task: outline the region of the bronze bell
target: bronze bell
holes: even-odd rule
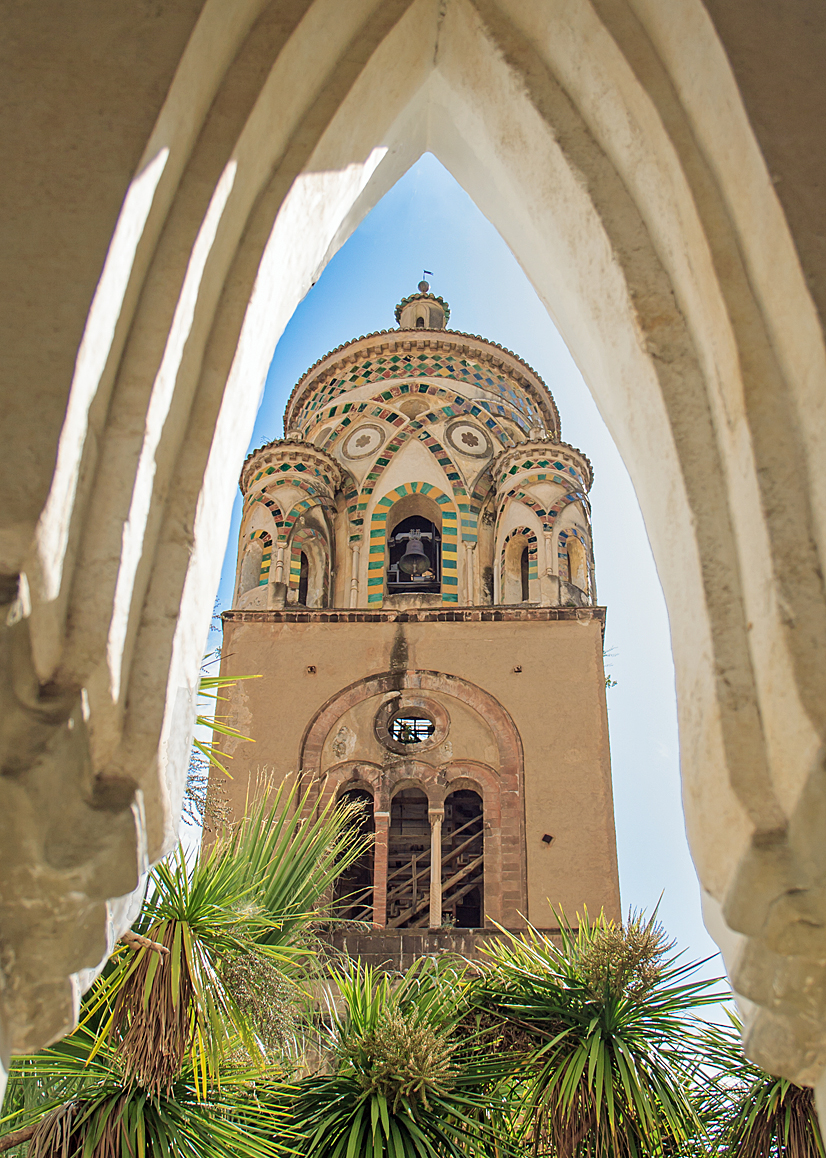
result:
[[[412,575],[420,575],[431,569],[431,563],[422,545],[421,532],[417,530],[411,530],[406,552],[400,560],[398,566],[404,573]]]

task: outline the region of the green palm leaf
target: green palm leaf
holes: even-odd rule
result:
[[[16,1130],[36,1122],[29,1152],[31,1158],[87,1158],[164,1158],[224,1158],[228,1153],[241,1158],[274,1158],[289,1152],[289,1131],[284,1115],[277,1110],[277,1099],[268,1094],[277,1087],[279,1076],[256,1070],[225,1073],[220,1087],[201,1091],[190,1070],[184,1070],[172,1085],[168,1094],[156,1098],[136,1084],[126,1082],[117,1055],[109,1045],[98,1049],[94,1033],[83,1027],[65,1041],[31,1058],[15,1060],[10,1075],[11,1085],[35,1078],[51,1088],[61,1087],[63,1093],[33,1109],[21,1109],[0,1121],[0,1131]]]
[[[354,1155],[376,1158],[467,1158],[471,1155],[505,1158],[514,1152],[490,1098],[507,1072],[500,1059],[488,1057],[474,1039],[458,1032],[467,1013],[466,986],[462,972],[420,960],[398,980],[357,963],[334,976],[342,1008],[331,1004],[331,1055],[334,1060],[334,1073],[307,1077],[296,1084],[291,1104],[292,1124],[301,1141],[295,1142],[297,1153],[308,1158],[349,1158]]]
[[[744,1056],[741,1039],[742,1026],[734,1014],[728,1011],[729,1025],[704,1025],[687,1045],[689,1054],[695,1061],[695,1075],[698,1105],[710,1139],[709,1152],[727,1158],[824,1158],[824,1146],[812,1090],[766,1073]]]
[[[623,1156],[663,1153],[703,1130],[690,1097],[690,1081],[680,1048],[697,1006],[718,1002],[721,995],[712,991],[713,982],[690,979],[698,965],[680,964],[654,921],[633,916],[623,928],[601,917],[592,922],[586,911],[573,931],[560,913],[560,945],[531,927],[519,936],[505,932],[486,948],[489,966],[473,991],[478,1005],[521,1027],[533,1043],[526,1053],[520,1120],[521,1137],[537,1152],[552,1152],[559,1158]]]

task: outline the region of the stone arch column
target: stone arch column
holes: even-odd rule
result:
[[[100,141],[87,131],[88,101],[65,101],[63,69],[22,79],[20,170],[33,178],[17,199],[39,260],[22,255],[8,278],[28,305],[8,336],[14,406],[4,484],[3,562],[14,680],[36,689],[34,705],[12,699],[18,761],[29,771],[46,758],[66,792],[49,831],[51,847],[82,847],[70,869],[44,872],[39,830],[48,802],[25,776],[6,787],[16,824],[4,846],[45,913],[64,906],[63,945],[55,952],[51,919],[27,928],[6,1023],[15,1050],[36,1049],[73,1022],[71,975],[98,964],[129,907],[107,901],[135,886],[140,867],[174,843],[199,671],[235,480],[274,343],[299,300],[355,224],[426,147],[442,159],[509,243],[573,351],[631,470],[668,602],[677,675],[688,829],[714,935],[724,947],[735,986],[760,1007],[748,1029],[751,1055],[793,1079],[817,1080],[826,1004],[802,994],[823,991],[824,920],[818,840],[808,821],[821,802],[825,714],[826,431],[822,420],[824,273],[814,212],[821,160],[806,143],[811,100],[819,80],[807,6],[744,28],[744,6],[692,0],[675,5],[436,0],[299,5],[273,23],[262,0],[206,0],[197,19],[171,3],[157,20],[166,32],[127,85],[116,68],[104,86],[116,148],[98,181]],[[88,765],[94,785],[124,784],[115,812],[99,810],[61,770]],[[74,147],[39,151],[26,130],[47,107]],[[72,54],[99,30],[73,17],[50,31]],[[70,204],[39,202],[43,172],[74,194]],[[47,222],[59,212],[70,258],[61,265]],[[81,691],[105,745],[95,748],[81,727]],[[761,79],[780,73],[790,94],[779,109]],[[56,303],[48,342],[41,342],[44,299]],[[124,38],[139,43],[138,14],[123,19]],[[30,415],[18,402],[36,388]]]

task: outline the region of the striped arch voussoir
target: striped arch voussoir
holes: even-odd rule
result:
[[[273,543],[271,535],[266,530],[256,530],[251,533],[250,537],[250,541],[261,540],[263,549],[258,584],[260,586],[267,586],[272,560],[272,549]]]
[[[289,539],[298,518],[306,511],[310,510],[315,507],[320,507],[324,512],[332,508],[332,504],[322,496],[315,495],[314,497],[301,500],[293,506],[284,520],[284,528],[285,536]]]
[[[259,503],[265,506],[269,510],[274,522],[276,529],[276,536],[279,542],[283,540],[284,536],[284,519],[281,506],[273,499],[269,497],[265,491],[261,491],[256,493],[249,501],[250,509],[253,503]]]
[[[521,536],[527,540],[528,548],[528,573],[529,581],[538,579],[538,540],[535,532],[528,527],[523,526],[515,528],[507,534],[502,544],[500,555],[500,592],[504,591],[506,549],[510,541]]]
[[[371,517],[368,565],[368,604],[374,606],[383,604],[387,527],[387,517],[394,504],[406,495],[417,494],[426,496],[439,505],[442,517],[442,572],[441,583],[443,603],[458,603],[458,519],[453,500],[438,488],[427,482],[412,482],[398,487],[378,500]]]
[[[319,531],[311,527],[300,527],[293,532],[290,542],[289,588],[298,589],[300,582],[301,554],[303,549],[311,543],[320,543],[325,563],[325,575],[328,561],[328,552],[326,540]]]

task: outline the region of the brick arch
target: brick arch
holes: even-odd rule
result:
[[[329,452],[335,442],[353,423],[355,418],[360,417],[375,418],[388,423],[396,427],[404,426],[408,421],[406,416],[386,407],[376,406],[374,400],[350,404],[342,408],[342,412],[346,409],[346,414],[327,437],[322,445],[322,449]],[[333,418],[334,412],[338,408],[334,406],[328,416]]]
[[[528,555],[529,581],[538,579],[538,539],[536,533],[527,526],[521,526],[515,528],[508,533],[502,543],[499,558],[499,584],[500,604],[503,596],[505,575],[505,554],[508,543],[516,536],[522,536],[528,540]]]
[[[370,543],[368,559],[368,604],[379,604],[383,602],[387,515],[395,502],[409,494],[419,494],[429,497],[440,506],[442,514],[442,603],[458,603],[458,519],[456,510],[450,497],[430,483],[422,482],[413,482],[408,484],[403,484],[379,499],[372,513],[370,531]]]
[[[284,520],[284,534],[287,539],[291,536],[297,520],[300,515],[316,507],[326,516],[327,512],[334,509],[332,503],[324,496],[316,495],[300,500],[290,509]]]
[[[583,489],[575,489],[571,481],[556,473],[538,473],[519,480],[517,484],[503,495],[499,503],[500,511],[507,499],[514,498],[528,506],[535,511],[542,521],[544,530],[551,530],[556,518],[565,505],[575,501],[581,501],[587,508],[588,500]],[[524,488],[543,482],[548,482],[569,487],[567,492],[554,501],[553,505],[546,510]]]
[[[480,400],[470,399],[434,388],[431,393],[447,398],[447,405],[432,408],[412,418],[405,417],[412,427],[417,423],[423,426],[425,422],[432,424],[443,419],[449,419],[469,415],[477,419],[492,433],[496,435],[503,447],[507,448],[515,445],[514,439],[505,431],[487,406],[482,406]],[[510,414],[506,413],[502,407],[497,407],[503,416],[512,419]],[[419,393],[420,398],[427,396]]]
[[[406,690],[438,693],[462,703],[482,718],[493,734],[496,745],[498,770],[475,761],[454,759],[444,768],[411,759],[394,767],[392,776],[417,779],[417,772],[434,787],[433,801],[443,800],[454,780],[465,779],[481,784],[486,823],[491,823],[485,839],[490,842],[491,867],[498,872],[498,882],[491,878],[486,907],[491,917],[510,927],[522,926],[527,902],[524,800],[524,760],[521,738],[512,717],[493,695],[471,682],[448,674],[422,670],[412,670],[403,672],[385,672],[363,678],[341,689],[318,710],[305,729],[300,748],[300,776],[313,780],[322,792],[326,791],[327,770],[322,768],[323,745],[342,716],[363,701]],[[374,797],[389,813],[391,777],[384,768],[381,775],[381,791]],[[362,761],[346,761],[342,767],[366,766]]]
[[[354,788],[372,792],[374,797],[374,809],[380,809],[380,794],[383,771],[382,766],[369,761],[349,759],[333,765],[324,771],[324,778],[322,792],[319,803],[323,806],[331,796],[337,799],[344,792]]]
[[[515,487],[500,499],[498,506],[501,514],[508,500],[513,500],[521,503],[530,509],[536,514],[543,526],[543,530],[550,530],[552,523],[549,513],[534,497],[519,487]]]

